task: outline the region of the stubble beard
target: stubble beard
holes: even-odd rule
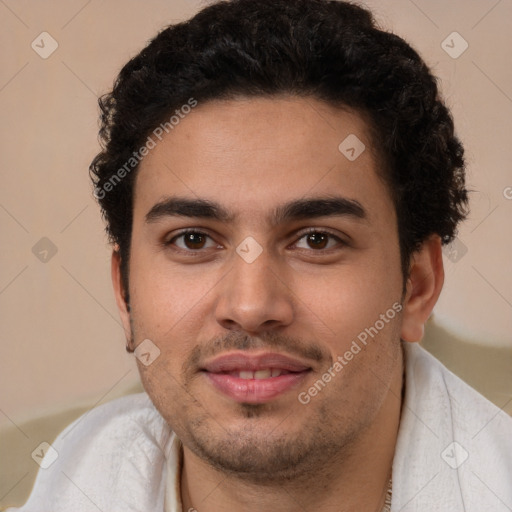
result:
[[[329,474],[331,468],[338,466],[353,453],[356,442],[371,421],[360,417],[356,425],[353,418],[345,421],[324,404],[313,414],[317,417],[309,419],[299,432],[285,432],[283,425],[279,425],[269,432],[262,424],[268,411],[264,405],[240,404],[239,411],[247,421],[247,425],[238,429],[223,430],[206,414],[188,423],[184,440],[187,445],[198,457],[223,474],[254,484],[275,486],[292,482],[297,485],[302,486],[324,474]],[[221,434],[212,434],[216,431]]]

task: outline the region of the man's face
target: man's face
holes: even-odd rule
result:
[[[148,338],[161,352],[148,367],[139,362],[142,383],[156,406],[189,451],[218,468],[255,479],[310,470],[332,455],[348,452],[367,431],[386,418],[390,407],[399,407],[399,398],[388,390],[401,379],[400,315],[395,312],[403,291],[396,217],[390,194],[376,172],[378,166],[364,122],[357,114],[337,110],[311,98],[260,99],[201,103],[143,159],[136,182],[129,276],[132,336],[135,346]],[[174,198],[214,203],[233,218],[207,216],[204,208],[177,209],[168,202]],[[301,208],[283,209],[288,203],[321,199],[340,199],[333,209],[321,202],[301,215]],[[355,160],[361,147],[353,135],[367,147]],[[182,229],[199,233],[182,236]]]

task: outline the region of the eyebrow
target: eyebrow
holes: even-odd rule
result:
[[[351,217],[355,219],[368,220],[368,214],[359,201],[339,196],[325,196],[294,200],[278,206],[271,212],[269,220],[270,225],[275,226],[289,221],[309,219],[323,217]],[[167,217],[188,217],[214,220],[226,223],[230,223],[236,220],[237,216],[217,203],[206,199],[194,199],[173,196],[165,198],[153,206],[145,216],[146,223],[153,223]]]

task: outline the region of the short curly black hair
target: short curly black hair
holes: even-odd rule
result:
[[[272,97],[284,94],[313,97],[332,105],[349,107],[369,119],[372,142],[382,160],[379,164],[396,208],[403,275],[407,278],[411,254],[432,234],[438,234],[445,245],[455,237],[457,224],[467,216],[464,149],[455,134],[452,116],[440,96],[435,77],[417,52],[397,35],[379,29],[371,13],[358,5],[343,1],[315,0],[233,0],[218,2],[205,8],[188,21],[166,27],[137,55],[122,68],[111,92],[100,98],[102,150],[91,163],[90,173],[106,224],[110,242],[119,246],[123,282],[127,293],[133,205],[133,190],[138,163],[131,158],[155,128],[168,120],[170,115],[192,99],[198,102],[239,97]],[[132,161],[133,171],[125,166]]]

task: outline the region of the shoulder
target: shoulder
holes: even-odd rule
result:
[[[100,442],[104,439],[109,442],[114,441],[116,445],[122,445],[125,440],[132,443],[135,437],[141,437],[149,439],[154,443],[160,446],[166,443],[169,433],[169,428],[151,401],[148,395],[144,392],[123,397],[93,408],[81,416],[68,426],[58,437],[55,444],[61,446],[66,443],[77,442],[90,444],[94,442]]]
[[[503,411],[447,368],[437,359],[420,345],[407,343],[406,348],[406,367],[415,377],[406,383],[415,387],[414,394],[429,402],[436,402],[441,405],[441,395],[446,399],[444,403],[449,406],[449,413],[452,420],[464,426],[467,431],[473,431],[475,436],[481,429],[483,436],[487,433],[492,437],[507,435],[507,443],[512,451],[512,417]]]
[[[442,512],[461,509],[502,511],[511,510],[504,504],[512,504],[512,418],[453,373],[423,348],[417,344],[405,343],[405,396],[395,454],[393,481],[397,483],[397,489],[393,491],[393,507],[405,511],[434,509]]]
[[[154,406],[145,392],[117,399],[92,409],[78,418],[63,431],[51,445],[44,457],[30,498],[20,511],[35,512],[46,510],[58,511],[73,510],[82,512],[100,509],[113,511],[130,509],[134,506],[151,509],[157,508],[162,504],[165,467],[165,450],[172,433],[169,427]]]

